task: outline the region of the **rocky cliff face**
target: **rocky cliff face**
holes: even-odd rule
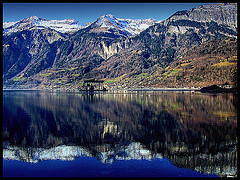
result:
[[[54,48],[52,46],[53,42],[58,41],[65,39],[65,37],[59,33],[53,30],[49,29],[45,29],[41,30],[37,29],[32,29],[31,31],[27,30],[22,31],[13,33],[9,36],[5,36],[3,42],[4,40],[3,51],[3,69],[4,78],[8,79],[20,73],[24,73],[26,77],[37,73],[44,69],[52,66],[55,56]]]
[[[182,11],[177,12],[167,19],[170,21],[184,20],[188,20],[200,22],[209,22],[213,21],[219,24],[224,24],[236,30],[237,28],[237,15],[236,10],[237,12],[237,7],[236,3],[221,3],[217,4],[206,4],[190,10]]]
[[[25,23],[22,28],[16,32],[10,34],[10,29],[14,26],[10,23],[4,28],[3,47],[3,70],[4,86],[13,87],[21,85],[25,85],[37,82],[34,86],[40,88],[46,88],[47,83],[51,88],[65,86],[64,83],[60,84],[56,84],[57,79],[65,77],[66,81],[57,81],[60,82],[74,82],[75,85],[80,83],[85,78],[118,78],[122,76],[135,79],[139,75],[143,73],[151,74],[158,73],[164,73],[164,69],[172,62],[176,61],[192,47],[201,45],[204,42],[217,39],[222,40],[232,38],[237,38],[237,4],[215,4],[213,5],[205,5],[191,10],[178,12],[166,20],[157,23],[153,20],[143,21],[134,21],[117,19],[111,15],[102,16],[90,25],[71,34],[64,34],[48,27],[38,26],[34,24],[36,18],[30,19],[28,24]],[[141,23],[145,23],[148,28],[140,33],[135,33],[134,37],[130,29],[137,27],[141,29]],[[231,49],[225,53],[230,53]]]

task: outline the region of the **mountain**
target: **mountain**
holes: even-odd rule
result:
[[[124,41],[119,41],[118,47],[125,50],[113,55],[105,61],[102,62],[100,67],[94,69],[94,77],[100,71],[98,78],[105,78],[109,81],[113,81],[109,86],[114,86],[114,84],[119,84],[116,86],[127,87],[144,87],[148,86],[155,87],[164,87],[189,86],[188,80],[183,79],[184,84],[176,83],[177,79],[173,84],[169,77],[174,74],[174,77],[180,76],[184,73],[188,73],[190,77],[195,68],[192,68],[187,70],[182,68],[174,68],[170,69],[171,64],[180,60],[186,54],[193,48],[200,50],[203,48],[207,51],[198,54],[198,60],[201,59],[196,68],[201,68],[199,65],[203,63],[205,68],[207,65],[204,56],[208,55],[207,47],[211,46],[216,56],[216,50],[223,52],[217,54],[219,56],[214,58],[214,63],[218,63],[232,59],[231,63],[225,63],[226,66],[221,66],[225,71],[221,71],[221,80],[216,77],[212,79],[211,83],[224,84],[224,81],[230,81],[234,84],[236,81],[236,77],[237,53],[236,49],[237,47],[237,32],[233,27],[229,26],[223,22],[220,24],[214,21],[206,22],[204,18],[203,21],[195,21],[193,17],[188,20],[180,18],[183,13],[177,12],[165,21],[150,27],[137,36],[130,39],[131,44],[126,48],[123,47]],[[202,82],[194,81],[190,86],[201,86],[204,84],[209,84],[206,77]],[[197,9],[201,9],[201,6],[195,10],[191,10],[185,11],[190,18],[193,11],[193,15]],[[214,20],[216,13],[209,13],[209,18]],[[113,43],[108,46],[110,51],[116,44],[116,43]],[[234,70],[230,74],[226,71],[233,66]],[[223,77],[225,73],[231,76],[227,80]],[[220,5],[216,4],[215,6],[223,6],[225,10],[230,5]],[[221,45],[219,45],[224,43],[228,48],[221,49]],[[232,16],[236,17],[236,5],[234,10]],[[221,16],[228,18],[228,16],[220,11]],[[201,46],[205,42],[209,45],[205,47]],[[215,44],[217,39],[220,44]],[[231,42],[231,44],[225,43],[226,42]],[[213,57],[208,60],[212,61]],[[230,23],[231,18],[229,18],[229,24]],[[210,78],[210,70],[208,73]]]
[[[31,17],[15,23],[9,23],[4,24],[3,35],[3,71],[4,87],[13,88],[32,88],[47,89],[57,88],[74,89],[82,86],[84,79],[93,78],[104,79],[108,88],[118,87],[122,88],[149,87],[159,87],[166,86],[170,87],[183,86],[189,84],[187,79],[183,78],[181,83],[172,82],[168,77],[172,75],[176,78],[187,71],[188,77],[194,77],[190,74],[196,69],[174,68],[168,68],[175,66],[177,62],[184,61],[182,58],[187,54],[191,53],[193,48],[200,48],[202,44],[206,43],[211,46],[220,51],[221,45],[225,42],[230,42],[230,46],[220,53],[218,57],[213,58],[205,57],[207,52],[207,46],[205,46],[206,51],[198,54],[199,63],[196,65],[202,64],[206,67],[213,65],[213,63],[207,64],[205,63],[212,60],[216,64],[226,61],[221,70],[217,68],[220,74],[230,73],[226,71],[233,66],[230,76],[227,79],[222,76],[219,80],[217,76],[210,81],[203,80],[200,83],[196,81],[192,81],[192,86],[201,86],[204,84],[213,83],[220,84],[228,81],[236,85],[235,77],[237,62],[237,3],[233,4],[217,4],[205,5],[189,10],[177,12],[167,19],[163,21],[158,21],[151,19],[141,20],[119,19],[109,14],[102,16],[92,23],[87,26],[81,26],[74,20],[64,20],[62,25],[59,21],[47,21],[37,17]],[[70,33],[63,33],[55,29],[61,26],[59,29],[64,30],[74,29]],[[56,22],[55,26],[49,25]],[[77,31],[73,27],[79,27]],[[161,79],[165,79],[163,84]],[[213,44],[219,42],[221,44]]]
[[[68,33],[75,32],[80,29],[87,27],[87,24],[82,24],[77,21],[73,19],[57,20],[48,20],[35,16],[31,16],[31,17],[23,19],[23,20],[15,22],[7,22],[3,23],[3,33],[4,35],[13,33],[14,32],[18,32],[23,30],[40,29],[50,28],[62,33]]]
[[[138,34],[149,27],[157,23],[158,21],[155,20],[150,18],[150,19],[141,20],[141,19],[136,20],[128,19],[123,19],[115,18],[113,15],[110,14],[102,16],[95,21],[91,26],[91,32],[96,32],[94,33],[101,32],[110,32],[116,30],[122,35],[127,37]]]
[[[87,149],[83,147],[79,146],[71,146],[62,145],[48,149],[40,148],[28,148],[26,151],[24,148],[14,147],[8,147],[3,150],[3,158],[6,159],[17,160],[26,162],[37,163],[44,160],[64,160],[71,161],[78,158],[82,156],[93,157],[94,153]],[[115,147],[108,151],[101,151],[95,154],[96,158],[103,163],[112,163],[116,160],[131,160],[136,159],[140,160],[143,159],[152,160],[158,158],[162,159],[162,155],[158,153],[154,153],[145,148],[141,143],[137,142],[133,142],[127,146],[119,147]],[[107,150],[107,144],[105,148]],[[30,155],[28,151],[31,151]]]
[[[237,16],[236,12],[237,8],[236,3],[219,3],[217,4],[210,4],[202,5],[197,8],[194,8],[190,10],[180,11],[179,11],[174,14],[169,18],[167,18],[171,21],[184,20],[188,20],[202,22],[209,22],[213,21],[219,24],[223,24],[227,25],[231,28],[236,29],[237,27]]]
[[[25,30],[38,29],[42,29],[49,28],[57,31],[63,33],[72,33],[84,28],[92,24],[92,28],[96,28],[97,29],[91,31],[95,32],[104,31],[104,29],[118,29],[125,32],[127,36],[130,36],[138,34],[142,31],[146,29],[150,26],[156,24],[158,21],[155,20],[150,18],[150,19],[141,20],[141,19],[136,20],[128,19],[123,19],[115,18],[113,15],[109,14],[99,17],[95,22],[91,23],[80,23],[77,21],[73,19],[57,20],[47,20],[36,16],[32,16],[16,22],[7,22],[3,23],[3,35],[8,35],[14,32],[17,32]]]

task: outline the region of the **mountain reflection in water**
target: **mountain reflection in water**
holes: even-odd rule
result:
[[[185,92],[140,92],[118,93],[105,93],[89,95],[84,93],[56,93],[36,91],[3,91],[3,157],[6,159],[12,159],[36,163],[42,160],[53,159],[72,160],[84,154],[90,157],[92,156],[104,163],[111,163],[118,159],[144,159],[167,158],[175,165],[179,167],[189,168],[204,173],[223,175],[237,175],[237,97],[233,94],[208,94]],[[60,149],[64,147],[65,151]]]

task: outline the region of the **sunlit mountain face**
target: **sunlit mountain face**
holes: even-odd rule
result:
[[[33,163],[37,163],[48,160],[55,160],[57,159],[71,161],[82,156],[93,157],[103,163],[113,163],[118,160],[143,159],[150,160],[166,158],[178,167],[190,168],[193,170],[203,173],[222,175],[236,174],[237,170],[237,125],[236,96],[233,94],[214,94],[216,95],[196,93],[159,92],[151,93],[135,92],[122,94],[114,93],[101,94],[57,93],[3,91],[3,158]]]
[[[215,84],[220,85],[227,83],[233,86],[237,86],[237,63],[238,57],[237,34],[237,3],[208,4],[188,10],[178,11],[165,20],[159,21],[152,19],[121,19],[110,14],[100,16],[93,23],[82,24],[73,19],[59,20],[47,20],[34,16],[29,17],[16,22],[4,22],[3,27],[3,89],[57,89],[70,90],[83,89],[84,80],[89,78],[102,79],[106,81],[107,89],[128,88],[189,87],[203,87]]]

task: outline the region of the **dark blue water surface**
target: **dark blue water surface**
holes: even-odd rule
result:
[[[89,94],[81,93],[60,92],[56,93],[43,91],[3,91],[3,138],[2,142],[3,152],[3,177],[10,177],[203,177],[236,176],[237,172],[237,109],[236,96],[232,94],[208,94],[185,92],[134,92],[118,93],[114,92]]]
[[[35,164],[13,160],[3,160],[3,173],[4,177],[219,177],[216,175],[202,174],[198,172],[188,169],[183,168],[179,168],[171,164],[170,161],[165,158],[161,159],[147,160],[118,160],[111,164],[105,164],[100,162],[93,157],[79,157],[81,158],[72,161],[50,160],[43,161],[39,163]]]

